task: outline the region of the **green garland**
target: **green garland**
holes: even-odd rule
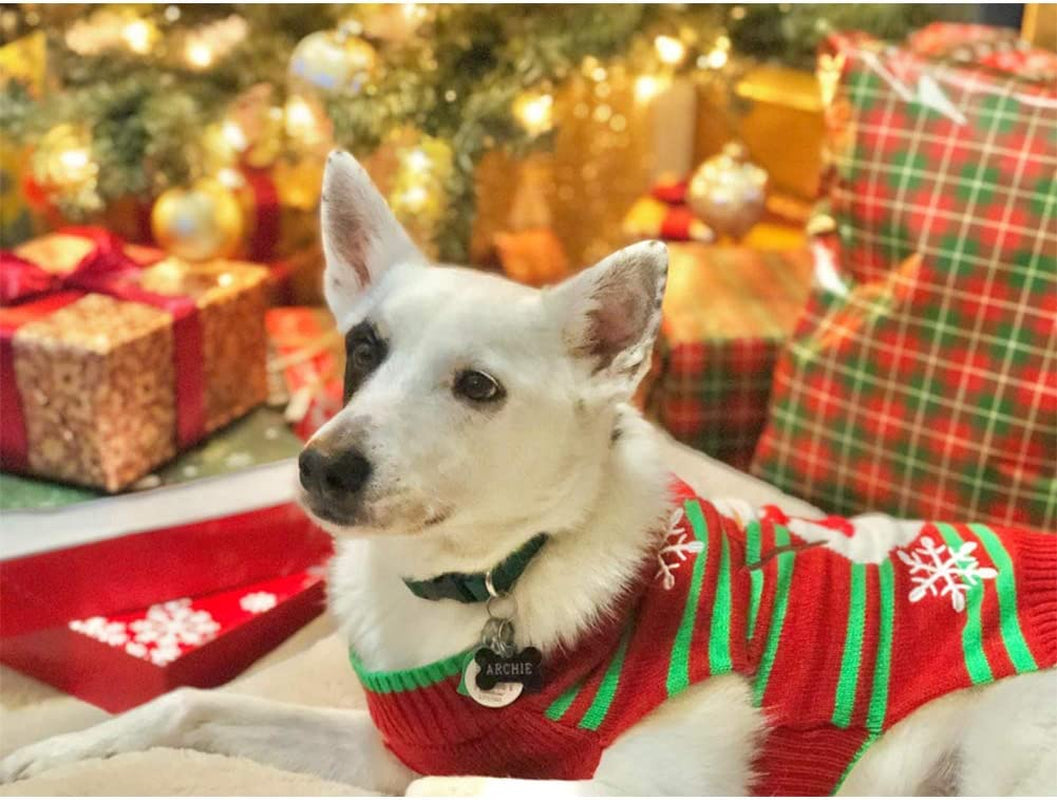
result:
[[[465,260],[474,208],[474,167],[485,152],[497,144],[516,154],[548,145],[550,136],[531,136],[514,118],[512,104],[525,89],[558,87],[589,55],[603,62],[627,55],[657,34],[691,30],[705,53],[722,32],[730,36],[736,56],[776,59],[800,66],[809,66],[817,41],[831,27],[857,27],[894,38],[936,16],[967,18],[966,7],[892,6],[790,6],[650,5],[481,5],[435,7],[431,18],[408,43],[374,42],[384,66],[364,91],[328,95],[325,103],[337,143],[365,156],[392,130],[409,126],[450,143],[455,167],[448,178],[446,216],[436,242],[442,258]],[[234,98],[251,86],[266,81],[283,94],[291,51],[306,34],[353,19],[362,22],[377,11],[369,6],[313,5],[221,5],[181,6],[178,20],[166,15],[166,6],[144,5],[133,7],[162,33],[158,44],[148,56],[117,48],[95,56],[76,55],[63,44],[66,29],[91,9],[27,3],[7,40],[28,31],[32,22],[47,32],[50,66],[63,89],[35,101],[17,82],[8,82],[0,93],[0,136],[30,143],[61,122],[79,122],[90,129],[93,157],[99,166],[98,195],[104,203],[129,194],[149,198],[170,186],[186,184],[196,172],[195,146],[207,124],[221,119]],[[193,71],[166,49],[173,34],[227,17],[238,12],[250,26],[246,39],[207,71]],[[75,219],[91,210],[67,203],[62,212]]]

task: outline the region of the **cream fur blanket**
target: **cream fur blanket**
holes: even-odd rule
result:
[[[371,794],[364,789],[269,767],[243,759],[159,747],[148,752],[123,754],[105,760],[95,759],[54,769],[39,776],[0,788],[0,795],[187,795],[208,796],[241,795],[330,795]],[[239,678],[220,690],[310,705],[349,708],[364,708],[364,695],[347,661],[345,646],[334,632],[333,623],[326,615],[305,628]],[[57,733],[78,730],[106,718],[105,712],[5,668],[0,668],[0,754]],[[738,497],[757,504],[776,503],[790,513],[815,514],[817,510],[755,479],[675,443],[669,443],[669,461],[673,470],[705,497]]]

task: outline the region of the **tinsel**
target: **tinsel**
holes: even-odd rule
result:
[[[736,58],[776,58],[799,66],[809,62],[816,40],[832,26],[861,28],[895,37],[924,19],[965,15],[965,10],[924,6],[629,5],[472,5],[431,7],[418,32],[402,41],[374,41],[384,66],[359,93],[339,92],[323,97],[336,143],[362,156],[371,153],[391,131],[409,126],[450,143],[454,166],[447,180],[447,223],[439,227],[437,247],[444,259],[464,260],[474,211],[474,168],[485,151],[499,146],[517,155],[548,144],[550,133],[529,132],[512,113],[516,98],[527,90],[555,90],[590,58],[603,67],[613,59],[642,63],[655,35],[678,35],[692,46],[684,68],[693,69],[695,52],[708,53],[719,35],[730,36]],[[98,194],[104,203],[126,196],[154,197],[169,187],[188,184],[202,173],[201,131],[223,117],[233,99],[254,84],[272,83],[281,97],[287,86],[287,66],[292,48],[308,33],[350,23],[368,31],[373,5],[152,5],[114,6],[155,26],[159,35],[147,54],[119,48],[88,55],[71,52],[63,38],[70,25],[92,13],[92,7],[24,4],[2,22],[5,42],[35,28],[48,34],[50,67],[63,89],[34,99],[15,81],[0,90],[0,136],[30,143],[61,122],[76,121],[91,130],[92,154],[99,167]],[[182,35],[237,13],[248,23],[249,35],[207,69],[193,69],[175,51]],[[73,219],[87,212],[68,199],[61,210]],[[738,68],[736,60],[724,72],[728,81]]]

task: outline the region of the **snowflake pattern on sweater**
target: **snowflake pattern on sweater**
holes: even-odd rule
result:
[[[855,522],[833,518],[811,521],[793,520],[776,509],[727,516],[677,481],[668,530],[613,623],[545,663],[545,690],[502,709],[483,708],[456,691],[465,653],[419,668],[398,672],[370,672],[352,655],[353,664],[366,690],[369,710],[388,747],[411,769],[431,775],[467,774],[562,779],[590,779],[606,746],[666,700],[713,675],[743,674],[767,720],[767,735],[758,751],[756,794],[815,795],[834,792],[861,753],[885,731],[925,703],[949,692],[1057,664],[1057,535],[980,525],[922,524],[909,542],[873,563],[854,562],[815,537],[826,534],[837,538],[860,535]]]

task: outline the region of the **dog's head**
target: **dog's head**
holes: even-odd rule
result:
[[[346,153],[333,153],[327,163],[322,204],[326,297],[346,341],[345,408],[314,435],[299,457],[303,504],[335,535],[420,534],[474,530],[483,536],[495,531],[538,531],[569,522],[570,498],[593,494],[614,439],[618,407],[629,399],[647,367],[659,320],[667,266],[667,249],[657,241],[630,246],[550,290],[536,290],[487,274],[455,267],[430,266],[418,252],[360,165]]]

